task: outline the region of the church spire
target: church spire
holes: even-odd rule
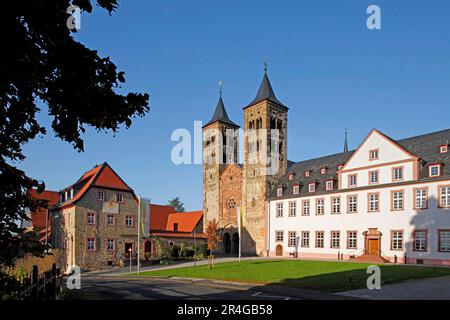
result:
[[[264,63],[264,75],[259,87],[257,94],[254,100],[246,107],[244,109],[262,101],[267,100],[268,100],[286,108],[276,97],[269,79],[268,76],[267,71],[267,67],[268,65],[266,60]]]
[[[215,122],[223,122],[223,123],[231,125],[235,127],[239,127],[239,126],[229,119],[229,118],[226,111],[222,97],[223,89],[223,83],[222,80],[219,84],[219,99],[216,106],[214,113],[210,121],[202,127],[205,127]]]
[[[348,149],[348,138],[347,140],[348,133],[346,128],[345,130],[345,134],[344,147],[344,151],[342,152],[346,152],[350,151]]]

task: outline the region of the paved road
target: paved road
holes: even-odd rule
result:
[[[236,299],[259,300],[286,300],[319,299],[349,299],[339,296],[333,295],[306,290],[274,286],[267,286],[244,284],[198,279],[179,279],[140,277],[142,278],[124,276],[84,275],[81,279],[81,290],[70,290],[69,299],[94,300],[176,300],[227,300]]]
[[[426,279],[400,283],[382,286],[380,290],[370,290],[366,289],[354,290],[338,293],[343,296],[366,299],[381,300],[450,300],[450,277],[441,277],[437,278]]]

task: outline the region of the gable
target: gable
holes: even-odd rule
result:
[[[104,187],[116,189],[125,190],[131,191],[131,187],[130,189],[126,183],[108,166],[110,165],[105,165],[102,169],[98,174],[94,181],[93,185],[99,187]]]
[[[351,170],[355,169],[392,163],[403,161],[413,160],[417,157],[410,153],[394,141],[377,130],[373,129],[343,167],[342,171]],[[373,149],[378,151],[378,159],[372,160],[370,158],[370,153]]]

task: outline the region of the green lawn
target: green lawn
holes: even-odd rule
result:
[[[364,263],[321,261],[287,260],[252,260],[248,261],[220,263],[215,264],[215,268],[211,270],[206,266],[188,267],[164,270],[142,272],[140,276],[147,276],[170,277],[174,276],[225,280],[251,283],[274,284],[328,292],[335,292],[361,288],[365,288],[368,275],[365,271],[370,264]],[[450,275],[450,268],[396,265],[381,265],[381,279],[382,285],[397,282]]]

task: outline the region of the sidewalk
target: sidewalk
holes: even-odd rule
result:
[[[450,276],[442,277],[412,281],[382,286],[380,290],[376,290],[360,289],[337,293],[339,295],[347,297],[378,300],[450,300]]]

